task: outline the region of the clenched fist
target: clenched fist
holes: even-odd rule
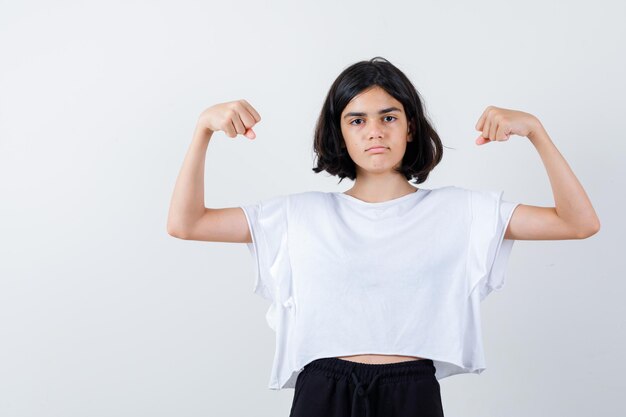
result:
[[[259,113],[244,99],[234,101],[216,104],[203,111],[199,117],[198,124],[200,127],[205,128],[213,132],[222,131],[230,138],[235,138],[239,133],[250,139],[256,139],[256,134],[251,128],[261,120]]]
[[[528,136],[540,123],[538,119],[532,114],[516,110],[501,108],[493,106],[488,106],[483,113],[476,124],[475,129],[482,132],[480,136],[474,141],[478,146],[489,142],[500,141],[507,141],[511,135]]]

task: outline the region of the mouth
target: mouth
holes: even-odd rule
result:
[[[366,153],[367,151],[378,150],[383,150],[388,149],[387,147],[383,146],[376,146],[366,149]]]

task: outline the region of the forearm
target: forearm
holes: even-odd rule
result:
[[[171,234],[182,233],[186,230],[197,220],[202,216],[205,210],[204,191],[204,169],[208,145],[213,132],[197,125],[194,132],[192,141],[185,156],[183,164],[178,176],[170,203],[167,226],[167,231]]]
[[[538,121],[537,126],[527,137],[536,148],[542,160],[547,172],[553,193],[557,215],[575,230],[585,233],[589,231],[595,233],[600,227],[599,219],[585,191],[567,162],[553,143],[543,125]]]

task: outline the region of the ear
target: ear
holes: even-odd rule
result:
[[[413,136],[411,132],[412,130],[412,125],[413,125],[412,121],[408,123],[407,136],[407,142],[411,142],[413,140]]]

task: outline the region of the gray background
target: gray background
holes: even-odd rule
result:
[[[518,241],[513,248],[504,289],[491,294],[482,305],[487,370],[481,375],[465,374],[440,380],[446,417],[623,415],[625,324],[623,257],[618,258],[624,235],[624,84],[624,2],[485,1],[471,2],[359,2],[221,2],[214,1],[0,2],[0,416],[287,416],[294,390],[267,390],[275,336],[264,320],[269,302],[252,294],[253,264],[245,244],[185,241],[168,236],[165,225],[172,191],[199,114],[212,104],[245,98],[262,114],[255,141],[215,133],[208,150],[205,183],[207,207],[239,206],[284,193],[312,190],[345,191],[351,183],[313,172],[312,131],[326,92],[337,75],[351,63],[380,54],[405,71],[425,99],[427,112],[446,145],[443,161],[422,186],[427,189],[451,184],[476,189],[505,190],[505,199],[549,207],[555,202],[540,156],[526,138],[514,136],[507,142],[475,146],[475,123],[488,104],[536,114],[584,186],[600,218],[603,229],[590,239],[563,241]]]

